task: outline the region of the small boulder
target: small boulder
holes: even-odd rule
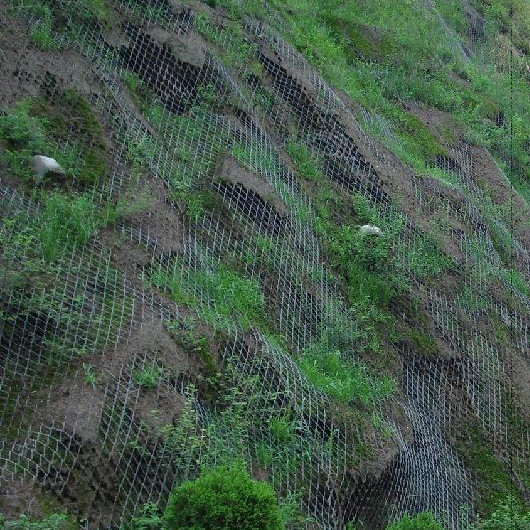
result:
[[[366,234],[371,235],[375,235],[379,236],[383,234],[380,228],[376,226],[370,225],[362,225],[359,229],[360,233],[364,235]]]
[[[53,158],[48,157],[41,155],[36,155],[31,158],[31,166],[34,172],[37,181],[40,182],[44,177],[49,174],[56,175],[64,175],[65,173],[63,169],[57,161]]]

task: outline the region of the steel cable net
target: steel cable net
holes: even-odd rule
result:
[[[135,249],[141,256],[134,268],[125,258],[118,264],[106,228],[80,247],[60,249],[34,287],[19,284],[16,268],[32,266],[35,248],[22,237],[24,223],[45,218],[45,207],[4,182],[0,188],[2,271],[0,400],[1,408],[0,479],[7,489],[21,479],[74,506],[87,528],[113,528],[128,521],[147,501],[163,505],[174,486],[197,476],[201,467],[242,457],[253,472],[267,478],[282,497],[292,493],[302,512],[314,520],[292,524],[301,528],[342,528],[353,519],[378,529],[407,512],[433,511],[452,529],[464,528],[473,513],[474,479],[452,447],[448,434],[454,422],[473,415],[493,438],[496,447],[523,462],[528,452],[528,433],[522,428],[508,444],[509,358],[479,329],[465,333],[456,316],[463,313],[475,323],[488,311],[499,316],[514,337],[514,345],[527,355],[527,318],[488,295],[488,279],[511,285],[478,204],[487,200],[474,180],[473,152],[457,148],[437,166],[455,179],[466,201],[458,205],[442,193],[436,196],[406,167],[399,168],[411,182],[417,207],[445,211],[470,229],[452,233],[463,255],[457,273],[469,280],[469,297],[483,301],[480,311],[431,287],[421,286],[438,335],[451,348],[451,355],[440,359],[401,350],[398,401],[415,436],[407,436],[382,403],[373,413],[386,429],[386,438],[352,407],[346,412],[306,377],[293,356],[304,357],[316,344],[331,351],[340,348],[355,364],[362,317],[350,308],[326,263],[315,230],[316,214],[283,151],[294,132],[320,164],[327,180],[349,194],[361,194],[376,208],[382,222],[400,215],[404,222],[395,245],[396,259],[419,287],[407,253],[423,235],[412,218],[395,207],[377,169],[389,161],[388,151],[362,131],[375,131],[391,144],[396,137],[383,118],[344,103],[311,66],[282,39],[256,21],[246,20],[244,36],[234,37],[219,24],[173,2],[137,0],[112,4],[122,20],[113,39],[96,25],[68,21],[57,43],[78,52],[99,90],[84,93],[110,137],[108,179],[91,189],[91,197],[99,209],[147,193],[161,209],[139,222],[119,221],[115,227],[120,243]],[[192,352],[209,359],[195,331],[203,326],[216,346],[226,402],[212,405],[209,385],[195,375]],[[56,75],[53,84],[42,77],[34,81],[52,96],[70,88],[67,76]],[[256,285],[264,292],[245,308],[229,301],[255,292]],[[207,43],[194,48],[195,60],[181,50],[198,39]],[[288,433],[280,436],[269,425],[287,421]],[[229,263],[243,263],[244,279],[235,276]],[[529,264],[524,245],[515,243],[522,262]],[[528,308],[528,297],[517,290],[522,307]],[[264,323],[266,311],[275,324],[274,331]],[[219,102],[227,102],[231,111],[225,114]],[[246,44],[242,57],[233,51]],[[250,321],[243,311],[256,312]],[[30,28],[39,23],[28,17]]]

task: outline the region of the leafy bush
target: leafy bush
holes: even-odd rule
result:
[[[513,496],[508,496],[505,500],[501,502],[491,516],[486,519],[481,520],[476,526],[477,530],[527,530],[530,526],[530,512],[524,510],[519,502]]]
[[[235,528],[239,530],[280,530],[284,528],[281,518],[281,513],[273,490],[270,485],[253,480],[242,466],[238,464],[231,466],[222,466],[205,471],[197,480],[186,482],[176,488],[170,496],[166,510],[163,517],[165,530],[231,530]]]
[[[387,530],[443,530],[443,526],[439,523],[431,513],[427,512],[423,512],[413,517],[407,515],[387,527]]]

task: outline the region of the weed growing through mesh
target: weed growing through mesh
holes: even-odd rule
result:
[[[232,156],[244,166],[251,171],[256,171],[274,173],[278,167],[279,163],[277,155],[271,150],[265,148],[261,148],[257,145],[245,145],[234,141],[231,151]]]
[[[45,20],[39,22],[36,26],[31,32],[31,38],[38,48],[44,51],[52,50],[57,48],[56,42],[51,28]]]
[[[394,390],[394,381],[388,377],[377,380],[371,378],[364,367],[342,358],[340,352],[334,351],[324,356],[313,353],[305,354],[298,362],[300,368],[313,384],[329,396],[345,403],[354,404],[356,400],[370,407],[382,399],[390,397]]]
[[[93,202],[89,195],[85,194],[70,197],[56,192],[40,193],[42,208],[35,214],[21,213],[11,219],[6,220],[0,232],[0,242],[4,247],[7,256],[14,260],[19,256],[36,260],[43,259],[48,262],[52,262],[67,249],[79,248],[85,245],[97,230],[102,228],[135,210],[130,207],[119,206],[111,203],[99,209]],[[29,268],[39,265],[35,260],[27,264]],[[42,263],[41,268],[47,266]]]
[[[161,269],[150,274],[149,281],[157,287],[167,289],[175,301],[200,309],[201,317],[216,328],[221,330],[230,329],[236,321],[245,331],[252,325],[265,322],[265,299],[259,283],[253,278],[246,277],[222,264],[201,270],[183,270],[179,262],[175,261],[172,273]]]
[[[16,13],[32,19],[34,26],[30,34],[33,41],[39,49],[44,51],[55,50],[59,48],[56,33],[63,32],[70,33],[70,38],[84,24],[98,24],[103,25],[109,22],[111,18],[111,11],[105,0],[64,0],[57,2],[50,0],[42,0],[34,2],[28,2],[24,0],[10,0]]]
[[[31,518],[24,514],[20,515],[17,519],[8,519],[4,514],[0,514],[0,527],[6,530],[78,530],[79,526],[74,522],[74,518],[65,513],[52,513],[37,519]]]
[[[168,19],[174,14],[169,6],[169,5],[162,2],[158,4],[154,2],[147,2],[144,0],[131,0],[127,5],[128,10],[139,19],[143,21],[147,19],[153,22],[163,23],[167,23]]]
[[[387,530],[445,530],[441,523],[431,512],[423,512],[413,516],[405,515],[398,520],[387,527]]]
[[[38,48],[44,51],[52,50],[58,48],[54,36],[52,27],[53,19],[53,14],[51,9],[47,2],[43,1],[29,2],[22,0],[12,0],[12,5],[16,13],[29,17],[33,20],[34,26],[30,34],[32,41],[36,44]]]
[[[84,377],[85,382],[89,384],[90,384],[94,389],[97,383],[97,376],[95,372],[95,368],[94,365],[90,364],[83,363],[83,367]]]
[[[151,366],[147,365],[133,371],[132,376],[133,380],[138,384],[143,387],[148,388],[155,388],[158,384],[164,373],[164,369],[159,366]]]
[[[302,142],[295,140],[297,139],[292,139],[286,144],[286,149],[297,171],[305,178],[312,181],[317,181],[323,178],[321,170],[321,163],[319,160],[315,160],[309,148]]]
[[[261,65],[256,57],[257,46],[247,39],[242,23],[238,20],[231,20],[223,27],[216,27],[215,23],[210,19],[206,13],[198,13],[194,18],[195,26],[198,32],[211,42],[216,45],[224,63],[235,68],[240,68],[244,67],[256,75],[261,75],[262,71]]]
[[[279,443],[286,443],[292,440],[294,433],[295,425],[291,419],[287,416],[280,417],[276,417],[271,419],[269,423],[269,429],[271,433],[276,439]]]
[[[209,126],[209,109],[213,94],[213,86],[202,87],[200,91],[202,105],[195,105],[188,116],[184,115],[179,116],[169,113],[150,89],[134,74],[126,72],[121,75],[139,108],[157,130],[156,140],[146,135],[140,141],[128,142],[129,157],[135,166],[154,164],[169,151],[174,157],[172,163],[163,176],[169,184],[169,195],[173,201],[183,203],[186,209],[186,215],[196,223],[215,202],[215,195],[212,190],[206,189],[202,184],[205,178],[210,175],[214,168],[217,156],[221,149],[220,140],[222,133],[216,128]],[[179,145],[173,145],[172,138],[179,138]]]

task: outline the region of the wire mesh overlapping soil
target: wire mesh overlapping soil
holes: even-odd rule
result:
[[[88,528],[118,528],[150,501],[163,506],[173,486],[197,476],[201,467],[242,458],[255,477],[271,482],[280,498],[293,498],[303,517],[292,527],[340,529],[353,520],[378,530],[405,513],[432,511],[451,529],[463,528],[481,512],[485,492],[476,452],[478,445],[521,499],[529,497],[529,439],[524,401],[528,396],[529,234],[521,227],[510,237],[510,225],[487,190],[493,188],[500,202],[511,195],[509,183],[488,152],[459,138],[445,141],[428,174],[419,176],[386,147],[398,138],[380,117],[347,100],[269,26],[249,17],[234,31],[229,18],[201,4],[142,0],[115,0],[104,18],[60,2],[50,3],[54,28],[47,46],[34,45],[46,22],[30,9],[2,21],[0,95],[5,129],[0,154],[0,510],[11,517],[29,509],[38,515],[48,506],[64,508]],[[66,171],[35,182],[27,162],[32,154],[55,155]],[[484,37],[484,20],[469,8],[469,39],[461,53],[470,55]],[[421,106],[408,109],[427,125],[449,118]],[[359,236],[359,224],[380,225],[384,235],[376,241]],[[529,207],[516,195],[522,212]]]

